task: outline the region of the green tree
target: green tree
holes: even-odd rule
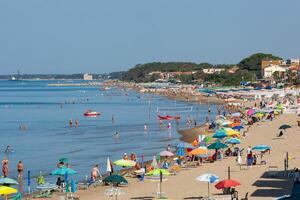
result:
[[[261,62],[263,59],[267,59],[282,60],[282,58],[277,56],[272,55],[272,54],[257,53],[241,60],[238,65],[240,69],[245,70],[247,70],[255,72],[258,77],[260,77],[260,74]]]

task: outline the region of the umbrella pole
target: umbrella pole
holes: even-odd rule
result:
[[[210,195],[210,190],[209,183],[208,181],[208,199]]]

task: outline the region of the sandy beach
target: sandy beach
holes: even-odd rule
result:
[[[207,195],[207,183],[195,181],[195,178],[205,173],[213,173],[217,175],[221,178],[227,178],[228,165],[231,169],[231,178],[238,181],[242,184],[236,188],[239,194],[239,198],[243,198],[248,191],[250,199],[270,199],[290,193],[293,183],[285,179],[271,178],[263,178],[266,172],[270,166],[276,166],[280,171],[284,170],[284,159],[288,151],[290,156],[289,165],[289,169],[300,166],[300,158],[298,155],[300,148],[299,144],[300,134],[300,128],[296,124],[297,115],[288,114],[284,114],[269,122],[260,122],[252,126],[247,136],[239,146],[245,148],[260,144],[268,145],[272,147],[271,154],[266,154],[263,159],[268,163],[265,165],[256,165],[251,169],[246,169],[246,166],[243,166],[241,171],[234,157],[225,158],[221,161],[217,161],[213,163],[205,163],[204,165],[189,169],[181,170],[177,175],[169,176],[167,181],[163,182],[163,193],[170,199],[197,199]],[[118,198],[121,199],[155,199],[157,189],[155,182],[145,181],[141,182],[136,179],[128,178],[129,185],[119,188],[125,193]],[[88,200],[109,199],[104,193],[110,186],[100,186],[98,187],[80,191],[76,194],[83,200]],[[278,131],[278,127],[282,124],[289,124],[293,127],[286,131],[287,138],[275,138]],[[212,183],[211,188],[211,196],[217,199],[225,198],[229,196],[220,195],[221,191],[217,190]],[[242,156],[243,163],[245,163],[245,155]]]

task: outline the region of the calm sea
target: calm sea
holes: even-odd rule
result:
[[[142,153],[148,161],[152,156],[165,149],[168,144],[175,145],[179,140],[179,135],[176,131],[176,126],[173,122],[171,131],[164,129],[160,129],[157,119],[157,108],[166,107],[172,108],[185,107],[193,107],[192,111],[175,113],[171,112],[160,114],[181,115],[183,119],[180,124],[181,128],[185,128],[185,120],[188,115],[197,119],[198,124],[203,122],[207,112],[207,105],[196,105],[167,99],[163,97],[142,94],[132,91],[122,91],[115,88],[105,91],[99,90],[99,86],[91,87],[51,87],[46,85],[50,83],[64,83],[64,81],[0,81],[0,147],[3,157],[6,145],[11,145],[14,151],[9,154],[10,177],[17,178],[16,166],[18,161],[22,159],[26,171],[30,170],[34,177],[41,171],[48,174],[55,169],[58,159],[64,157],[68,158],[72,168],[79,173],[74,177],[78,180],[83,179],[85,175],[89,175],[91,167],[95,164],[100,164],[101,171],[104,172],[107,156],[112,160],[120,159],[125,151],[129,154],[135,152],[140,160]],[[101,112],[101,116],[94,118],[87,118],[82,115],[88,108]],[[79,119],[79,128],[69,128],[68,123],[69,119]],[[119,140],[112,136],[117,130],[119,134]],[[27,127],[27,130],[19,130],[21,124]],[[144,124],[148,124],[148,131],[144,132]],[[47,180],[54,181],[53,177],[47,175]],[[112,123],[112,115],[115,115],[115,124]],[[216,108],[212,106],[212,112],[215,113]]]

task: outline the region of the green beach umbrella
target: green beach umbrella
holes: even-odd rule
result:
[[[18,185],[18,182],[16,180],[9,178],[0,178],[0,185]]]
[[[211,144],[206,148],[211,149],[221,149],[229,147],[225,144],[223,143],[222,143],[219,141],[216,142]]]
[[[119,175],[115,174],[116,175],[112,175],[107,177],[102,181],[106,183],[120,184],[120,183],[124,184],[128,184],[128,181],[123,177]]]
[[[162,173],[162,175],[170,175],[170,173],[165,169],[155,169],[147,173],[147,175],[152,176],[160,176],[160,173]]]
[[[285,125],[282,125],[278,128],[280,129],[287,130],[285,129],[292,128],[290,125],[283,124]]]
[[[132,167],[136,165],[136,162],[131,160],[127,160],[122,159],[118,160],[112,163],[117,166],[128,167]]]
[[[58,168],[54,170],[51,174],[52,175],[64,176],[66,173],[69,175],[77,174],[78,173],[74,170],[70,168],[64,167],[60,168]]]

